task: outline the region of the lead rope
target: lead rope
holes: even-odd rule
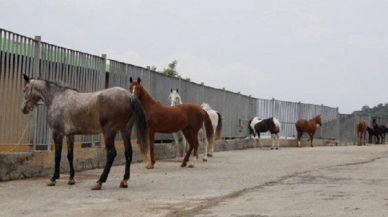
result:
[[[8,152],[10,152],[19,146],[28,128],[30,123],[31,123],[32,119],[32,113],[31,113],[29,122],[27,124],[23,132],[21,137],[20,138],[18,142],[14,147],[7,151]]]

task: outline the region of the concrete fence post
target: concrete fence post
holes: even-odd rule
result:
[[[41,76],[40,67],[40,60],[41,36],[35,36],[35,40],[34,57],[34,61],[32,75],[30,76],[35,77],[39,77]],[[38,137],[38,109],[35,109],[33,115],[33,120],[32,129],[34,130],[33,133],[33,151],[35,151]],[[51,148],[50,147],[50,145],[48,145],[47,149]]]
[[[204,82],[201,82],[202,88],[202,102],[200,104],[204,103],[205,101],[205,91]]]
[[[341,139],[341,133],[340,118],[339,107],[337,107],[336,110],[336,120],[337,124],[336,122],[337,126],[337,139],[339,143]]]
[[[103,60],[102,59],[102,64],[101,69],[100,69],[103,76],[102,77],[100,80],[101,84],[100,82],[100,88],[105,89],[106,87],[106,72],[107,74],[106,70],[107,60],[107,56],[106,54],[102,54],[101,56]]]

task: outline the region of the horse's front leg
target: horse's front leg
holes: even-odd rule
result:
[[[276,138],[275,139],[276,135],[275,134],[271,134],[272,144],[271,149],[272,151],[275,146],[275,142]]]
[[[176,156],[175,161],[180,161],[180,149],[179,140],[178,133],[173,133],[175,147],[176,149]]]
[[[315,147],[313,145],[313,140],[314,134],[312,133],[311,132],[310,137],[311,147]]]
[[[116,133],[110,132],[108,133],[104,133],[105,143],[107,153],[106,160],[106,164],[104,168],[103,172],[100,177],[96,184],[90,189],[94,190],[99,190],[102,188],[102,184],[106,181],[112,165],[117,154],[114,143],[114,141]]]
[[[46,185],[51,186],[55,186],[56,182],[57,181],[55,180],[60,178],[60,165],[62,150],[62,145],[63,137],[64,137],[61,133],[57,132],[53,132],[53,137],[55,145],[55,171],[53,176],[50,180],[50,182]]]
[[[304,133],[300,133],[298,130],[297,135],[297,147],[301,147],[301,142],[300,141],[303,134]]]
[[[68,183],[68,185],[74,185],[75,183],[74,177],[75,173],[73,164],[74,154],[74,135],[70,135],[68,136],[67,137],[67,147],[68,151],[67,156],[69,163],[70,171],[70,175]]]

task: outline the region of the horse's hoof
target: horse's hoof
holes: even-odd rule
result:
[[[47,186],[55,186],[56,185],[56,181],[52,181],[50,180],[48,184],[47,182]]]
[[[207,154],[208,157],[213,157],[213,154]]]
[[[154,169],[154,165],[153,164],[149,164],[145,167],[148,169]]]
[[[74,179],[69,179],[68,184],[69,185],[75,185],[75,183],[76,183]]]
[[[207,162],[207,158],[203,158],[203,161],[206,162]]]
[[[194,168],[194,164],[190,163],[188,167],[189,168]]]
[[[315,146],[310,146],[313,147]]]
[[[187,162],[182,162],[181,167],[186,167],[187,166]]]
[[[128,186],[127,180],[122,180],[120,183],[120,188],[127,188]]]
[[[278,150],[278,148],[275,149]]]
[[[273,150],[272,146],[271,149],[272,150]]]
[[[102,186],[102,184],[98,182],[90,189],[93,190],[101,190]]]

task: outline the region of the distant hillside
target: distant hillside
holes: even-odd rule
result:
[[[372,108],[366,105],[362,107],[361,111],[356,111],[352,113],[354,114],[367,115],[376,116],[380,117],[380,116],[384,117],[388,117],[388,103],[383,104],[383,102]]]

